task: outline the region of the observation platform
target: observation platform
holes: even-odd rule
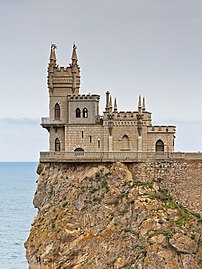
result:
[[[40,152],[40,162],[43,163],[102,163],[106,163],[121,162],[125,163],[144,162],[168,161],[181,160],[186,160],[184,161],[193,160],[202,161],[202,153],[192,152],[87,152],[83,151],[75,152],[64,152],[50,151],[48,152]]]

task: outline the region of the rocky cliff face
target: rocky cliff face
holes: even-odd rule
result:
[[[143,177],[134,176],[136,168],[119,163],[107,165],[72,165],[60,164],[44,165],[40,164],[38,168],[39,179],[34,199],[34,204],[39,210],[34,222],[28,239],[25,244],[26,254],[30,269],[40,268],[45,269],[102,269],[118,268],[157,269],[197,269],[202,268],[202,217],[197,213],[188,210],[171,198],[170,191],[164,188],[165,182],[160,181],[158,176],[148,177],[148,173]]]

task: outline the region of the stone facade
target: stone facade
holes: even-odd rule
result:
[[[145,99],[139,96],[137,111],[123,112],[118,110],[116,98],[114,100],[114,105],[112,105],[112,98],[107,90],[106,95],[106,106],[102,116],[99,114],[99,104],[100,96],[95,94],[79,94],[80,84],[80,70],[77,57],[76,47],[74,44],[72,54],[71,63],[67,68],[59,67],[56,62],[55,45],[51,45],[50,60],[48,68],[48,83],[50,103],[49,118],[42,118],[42,126],[48,130],[50,135],[50,146],[49,151],[66,152],[124,152],[154,152],[158,151],[165,152],[174,152],[175,126],[152,126],[151,113],[146,110]]]

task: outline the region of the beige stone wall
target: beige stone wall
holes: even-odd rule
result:
[[[55,140],[57,137],[60,141],[61,145],[61,151],[65,151],[65,134],[64,127],[58,128],[52,128],[54,127],[50,128],[50,151],[55,151]]]
[[[128,122],[123,122],[123,124],[124,125],[115,125],[113,128],[112,134],[113,136],[113,150],[116,151],[124,151],[128,149],[123,145],[123,137],[126,135],[128,137],[129,141],[129,146],[128,150],[131,151],[137,151],[137,130],[134,125],[129,125]],[[122,122],[118,122],[121,123],[122,123]]]
[[[73,100],[69,101],[68,116],[68,121],[71,125],[71,123],[80,124],[95,124],[96,122],[96,117],[98,116],[97,111],[98,113],[98,102],[93,100],[87,100],[81,99],[79,100]],[[79,108],[81,112],[81,116],[80,118],[76,118],[76,109]],[[85,107],[88,111],[88,117],[86,118],[83,117],[83,110]]]
[[[104,151],[104,142],[103,144],[104,138],[104,131],[103,126],[99,125],[82,125],[84,126],[78,125],[67,125],[65,129],[65,150],[68,151],[73,151],[77,148],[82,148],[86,151],[90,152],[99,151]],[[98,147],[98,141],[100,141],[100,147]]]
[[[57,102],[60,106],[60,121],[65,123],[66,121],[67,123],[67,97],[65,96],[51,96],[50,98],[50,102],[49,106],[50,110],[50,120],[53,121],[55,120],[55,106]]]
[[[164,151],[166,152],[170,152],[174,151],[173,140],[173,133],[155,132],[151,133],[148,133],[147,136],[147,150],[153,152],[151,151],[155,151],[155,149],[156,143],[159,139],[163,141],[164,145]]]
[[[80,147],[87,151],[109,151],[109,134],[108,123],[104,121],[104,125],[94,124],[79,124],[66,125],[65,129],[63,128],[51,128],[50,135],[50,149],[54,151],[54,142],[58,134],[63,145],[60,150],[70,151],[74,151],[76,148]],[[134,122],[129,122],[124,121],[118,122],[113,126],[112,135],[112,151],[122,151],[124,152],[129,151],[138,152],[138,136],[137,127]],[[142,143],[141,152],[155,152],[155,145],[157,140],[161,139],[164,143],[165,147],[164,152],[171,152],[174,150],[173,145],[173,133],[165,133],[161,132],[157,133],[147,133],[147,129],[148,128],[144,127],[142,133],[142,137],[140,142]],[[126,135],[129,139],[129,147],[127,148],[123,146],[123,137]],[[65,110],[64,111],[61,105],[61,117]],[[101,145],[98,148],[98,142]]]

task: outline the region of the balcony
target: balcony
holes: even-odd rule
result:
[[[51,126],[56,127],[60,127],[64,125],[65,123],[64,121],[55,119],[53,120],[47,117],[43,117],[42,119],[41,117],[41,123],[42,127],[47,128]]]

